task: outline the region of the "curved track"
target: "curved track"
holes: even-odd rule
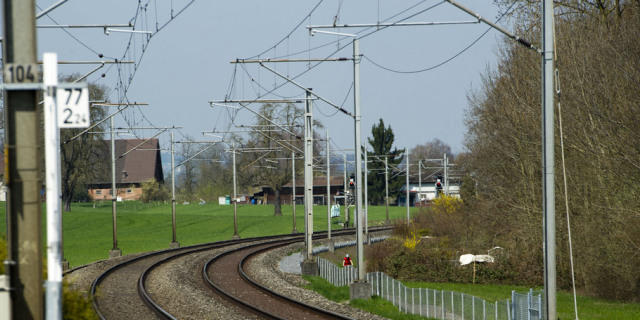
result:
[[[149,306],[139,293],[137,285],[142,274],[151,266],[158,262],[169,258],[206,250],[217,249],[253,241],[263,241],[278,237],[264,237],[224,241],[166,250],[145,254],[118,264],[108,269],[93,281],[90,291],[94,308],[100,319],[118,319],[124,316],[138,320],[153,319],[163,319],[157,310]]]
[[[198,255],[208,257],[217,254],[213,259],[207,258],[197,268],[202,270],[202,279],[210,278],[213,284],[215,293],[209,289],[210,295],[226,297],[225,301],[231,300],[247,314],[257,318],[280,319],[348,319],[348,318],[296,302],[270,291],[251,280],[243,270],[244,265],[252,255],[292,243],[304,241],[302,233],[224,241],[155,252],[145,254],[123,262],[108,269],[95,279],[91,286],[91,295],[94,308],[101,319],[135,318],[136,320],[155,319],[178,319],[162,307],[147,290],[150,274],[159,267],[180,259],[186,259],[195,269],[196,263],[192,257]],[[283,313],[265,309],[262,301],[267,301],[272,305],[280,304],[279,310],[290,310]],[[332,232],[335,236],[353,234],[355,230],[348,229]],[[318,232],[313,239],[326,238],[326,233]],[[381,230],[370,228],[372,232]],[[241,286],[243,290],[233,290]],[[198,277],[194,274],[189,277]]]
[[[346,317],[293,300],[278,294],[262,286],[251,280],[244,271],[243,267],[247,260],[258,253],[293,243],[293,241],[281,240],[262,244],[249,245],[235,250],[228,251],[218,255],[205,264],[202,273],[206,282],[215,290],[242,307],[256,313],[262,317],[269,319],[351,319]]]

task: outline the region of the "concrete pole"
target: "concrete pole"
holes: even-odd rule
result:
[[[306,225],[305,228],[305,236],[307,244],[305,260],[312,260],[312,256],[313,216],[313,115],[313,108],[310,91],[306,91],[305,115],[305,134],[304,163],[304,182],[305,186],[304,191]]]
[[[330,198],[331,194],[330,185],[331,187],[330,179],[331,181],[330,160],[330,149],[329,132],[326,128],[326,172],[327,170],[326,177],[327,199],[327,223],[328,229],[327,227],[328,237],[327,235],[328,240],[331,240],[331,200]]]
[[[113,115],[110,119],[110,127],[111,149],[111,164],[112,186],[111,190],[112,200],[112,232],[113,246],[109,253],[110,258],[117,257],[121,256],[121,251],[117,245],[117,198],[116,175],[115,145],[114,120]]]
[[[57,58],[56,53],[44,53],[43,58],[43,78],[45,87],[44,102],[45,152],[47,227],[47,260],[46,305],[46,319],[62,319],[62,256],[61,252],[62,240],[60,174],[60,137],[57,116],[57,109],[54,90],[58,83]]]
[[[388,158],[389,157],[385,156],[385,196],[386,216],[386,224],[390,224],[389,211],[389,203],[388,184]]]
[[[367,240],[368,238],[368,163],[368,153],[365,147],[364,154],[364,186],[363,184],[364,192],[364,230],[366,238]]]
[[[366,269],[364,263],[363,229],[364,217],[362,202],[362,173],[361,128],[360,92],[360,62],[361,56],[359,52],[359,39],[353,38],[353,55],[354,77],[354,119],[355,139],[354,143],[356,172],[355,177],[355,189],[356,193],[355,197],[356,203],[355,219],[357,224],[356,229],[357,235],[356,239],[357,245],[358,281],[366,281]]]
[[[443,180],[444,186],[444,194],[448,196],[449,192],[447,191],[449,190],[448,185],[448,158],[446,153],[445,152],[443,156],[444,168],[444,182]]]
[[[421,177],[421,161],[423,160],[419,160],[418,163],[418,167],[419,185],[418,192],[417,197],[418,195],[418,199],[421,203],[422,184]]]
[[[41,205],[40,196],[42,184],[41,175],[40,135],[41,131],[39,114],[37,110],[36,90],[7,91],[4,95],[5,117],[5,170],[4,181],[8,188],[7,197],[7,236],[8,242],[7,273],[10,277],[11,299],[11,307],[14,319],[43,319],[44,307],[42,281]],[[3,62],[5,70],[11,64],[17,67],[22,65],[21,69],[32,68],[35,75],[36,63],[35,0],[4,0],[3,5]],[[3,80],[6,83],[13,82],[6,76]],[[23,81],[12,81],[18,83]]]
[[[296,226],[296,199],[295,201],[296,195],[296,182],[295,161],[295,152],[291,151],[292,171],[292,201],[291,199],[292,206],[293,226],[292,233],[298,233]]]
[[[409,152],[408,148],[405,148],[406,160],[406,206],[407,224],[411,223],[410,222],[410,191],[409,187],[410,187],[409,181],[410,169]]]
[[[175,163],[174,138],[174,134],[173,129],[170,134],[171,142],[171,192],[172,214],[172,241],[169,247],[179,247],[179,243],[177,242],[176,229],[176,209],[175,186]]]
[[[543,165],[543,200],[544,220],[543,224],[544,244],[544,260],[545,290],[544,298],[546,319],[556,319],[556,248],[555,223],[554,146],[554,85],[553,81],[554,73],[554,32],[553,28],[554,8],[552,0],[544,0],[543,5],[543,51],[542,64],[543,73],[542,78],[543,90],[542,107],[543,121],[542,125]]]
[[[346,154],[343,154],[343,178],[344,190],[343,194],[344,196],[343,200],[344,204],[344,211],[346,226],[348,227],[350,219],[349,214],[348,208],[347,197],[346,198],[348,188],[347,177],[347,158]]]
[[[232,237],[232,239],[239,239],[240,237],[238,233],[237,210],[237,198],[236,165],[236,152],[235,141],[232,145],[232,154],[233,176],[233,196],[232,203],[233,201],[234,223],[234,233]]]

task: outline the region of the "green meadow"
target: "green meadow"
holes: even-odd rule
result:
[[[71,212],[63,213],[64,256],[72,267],[108,258],[108,253],[112,246],[112,225],[111,202],[97,202],[95,208],[92,203],[73,203]],[[172,236],[171,225],[171,205],[163,203],[143,203],[136,201],[118,202],[117,217],[118,245],[124,255],[168,248]],[[233,234],[233,207],[228,205],[206,204],[176,204],[177,241],[183,246],[230,239]],[[273,205],[239,205],[238,210],[238,231],[242,238],[292,233],[292,206],[282,205],[282,216],[273,216]],[[314,206],[314,231],[327,230],[327,206]],[[382,224],[386,218],[385,206],[369,206],[369,225]],[[296,225],[299,232],[304,232],[304,207],[299,204],[296,208]],[[406,217],[406,208],[391,206],[389,210],[390,219],[400,219]],[[0,204],[0,234],[6,235],[5,206]],[[333,218],[332,229],[339,229],[345,217]],[[43,205],[43,243],[46,243],[45,211]],[[351,212],[353,222],[353,210]]]

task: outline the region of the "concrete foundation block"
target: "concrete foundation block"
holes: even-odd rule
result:
[[[171,242],[169,246],[170,249],[179,248],[180,246],[179,242],[175,241],[177,242]]]
[[[335,253],[335,243],[333,239],[328,242],[328,251],[333,253],[334,251]]]
[[[110,260],[112,258],[120,257],[122,256],[122,252],[121,250],[116,248],[109,251],[109,256]]]
[[[371,289],[372,287],[370,283],[365,281],[356,281],[358,282],[354,282],[349,286],[350,296],[350,300],[359,299],[369,299],[371,296]]]
[[[241,238],[238,234],[234,234],[232,237],[232,240],[237,240]]]
[[[68,261],[69,260],[63,259],[62,262],[62,268],[63,272],[68,270],[70,269],[70,265]]]
[[[319,269],[318,264],[316,260],[304,260],[300,263],[301,267],[301,271],[302,275],[317,276],[318,276],[319,272]]]

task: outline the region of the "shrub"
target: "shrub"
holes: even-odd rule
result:
[[[90,299],[80,292],[76,290],[71,289],[66,281],[63,284],[63,318],[66,320],[89,320],[98,319],[91,302]]]
[[[7,246],[7,242],[4,236],[0,236],[0,262],[6,260],[8,252]],[[4,274],[5,273],[4,268],[4,263],[0,263],[0,274]]]
[[[169,199],[169,194],[164,185],[160,185],[155,179],[150,179],[142,183],[142,192],[141,201],[145,203],[152,201],[163,201]]]

